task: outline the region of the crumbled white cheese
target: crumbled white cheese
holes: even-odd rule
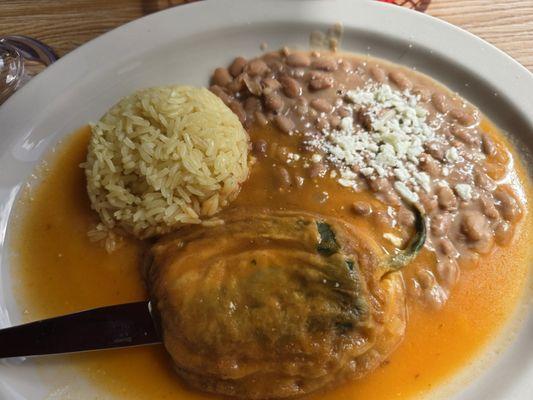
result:
[[[386,233],[382,236],[386,239],[390,241],[393,245],[397,247],[401,247],[403,243],[402,239],[399,237],[391,233]]]
[[[359,178],[351,169],[356,166],[361,174],[370,179],[374,177],[395,178],[395,190],[407,201],[418,201],[417,191],[421,188],[426,191],[430,192],[430,179],[428,175],[418,170],[419,158],[424,149],[424,144],[435,139],[435,132],[426,121],[428,111],[419,104],[419,96],[413,94],[409,91],[398,91],[385,84],[370,84],[361,89],[348,91],[345,98],[354,104],[350,107],[354,113],[363,112],[370,120],[370,130],[359,128],[351,116],[343,118],[338,130],[324,130],[321,136],[313,138],[309,142],[313,147],[325,153],[325,158],[336,167],[340,176],[338,180],[343,186],[354,186]]]
[[[471,200],[472,198],[473,191],[471,186],[467,184],[458,184],[455,186],[455,190],[462,200],[467,201]]]
[[[457,162],[460,159],[459,154],[456,148],[455,147],[451,147],[446,151],[445,156],[446,160],[451,163]]]
[[[402,198],[408,202],[412,203],[416,203],[419,199],[418,195],[412,191],[402,182],[397,181],[394,183],[394,187],[398,193]]]
[[[322,156],[319,154],[313,154],[311,158],[311,161],[315,163],[317,163],[321,161],[322,160]]]

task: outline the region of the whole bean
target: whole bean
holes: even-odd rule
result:
[[[286,58],[286,62],[289,66],[297,68],[306,67],[308,67],[311,63],[310,57],[307,54],[303,53],[291,53],[293,54],[289,54]]]
[[[398,223],[402,226],[406,227],[410,227],[413,226],[415,218],[414,219],[414,214],[409,210],[403,207],[401,208],[400,208],[397,214]]]
[[[479,140],[478,137],[476,137],[475,133],[466,129],[455,126],[452,126],[451,129],[452,134],[457,138],[464,143],[471,145],[475,143]]]
[[[451,216],[447,214],[437,214],[431,218],[431,222],[430,225],[432,234],[436,236],[442,236],[446,235],[449,228],[451,224]]]
[[[410,89],[414,86],[413,85],[409,78],[406,77],[402,72],[398,71],[393,71],[389,73],[389,77],[391,81],[395,84],[402,90],[406,90]]]
[[[244,102],[244,109],[248,115],[252,115],[257,111],[261,111],[262,109],[262,105],[260,100],[256,97],[250,96]]]
[[[288,76],[283,76],[279,78],[285,95],[290,98],[294,98],[298,97],[302,95],[302,88],[299,82],[295,79]]]
[[[455,195],[452,189],[448,186],[442,186],[437,189],[438,202],[440,207],[445,210],[452,210],[456,209],[457,205],[457,200]]]
[[[284,103],[281,97],[281,96],[276,93],[271,93],[264,96],[264,103],[267,109],[274,111],[278,111],[282,109],[284,105]]]
[[[437,196],[433,195],[429,195],[425,193],[420,193],[419,195],[420,201],[426,213],[431,213],[437,209],[438,207],[438,201]]]
[[[266,156],[267,151],[268,149],[268,145],[266,141],[262,139],[256,140],[258,141],[253,142],[252,148],[254,153],[259,156]]]
[[[265,74],[268,70],[269,69],[267,65],[263,60],[259,59],[254,59],[247,64],[246,69],[246,70],[250,76],[261,76]]]
[[[457,261],[451,258],[446,258],[438,261],[436,268],[438,277],[443,284],[448,290],[456,284],[458,280],[460,272],[459,267]]]
[[[222,100],[226,105],[230,104],[233,100],[230,95],[227,94],[222,87],[216,85],[212,85],[209,89],[209,90]]]
[[[440,165],[431,155],[423,153],[420,157],[420,165],[422,170],[426,172],[432,177],[436,177],[440,175],[441,171],[441,167]]]
[[[285,167],[278,166],[275,170],[275,175],[277,182],[280,186],[280,188],[284,189],[288,189],[291,187],[291,183],[292,183],[291,177],[288,171]]]
[[[295,126],[294,122],[286,116],[278,115],[274,117],[274,121],[276,125],[279,129],[285,133],[290,133],[294,130]]]
[[[497,151],[497,150],[496,146],[492,140],[487,134],[483,134],[481,137],[482,141],[482,151],[488,156],[492,156],[496,155]]]
[[[254,114],[255,121],[261,126],[265,126],[268,124],[268,120],[265,115],[261,112],[260,111],[256,111]]]
[[[236,101],[232,101],[229,105],[229,107],[237,116],[242,124],[245,124],[246,120],[246,114],[242,105],[242,104]]]
[[[521,215],[521,209],[518,202],[516,201],[515,197],[510,194],[509,191],[502,187],[499,187],[494,193],[495,197],[500,203],[499,209],[502,215],[507,221],[512,222],[518,219]]]
[[[513,239],[514,235],[514,227],[509,223],[505,221],[500,221],[496,226],[494,230],[495,239],[498,245],[505,246],[511,243]]]
[[[444,114],[445,113],[449,110],[449,105],[448,101],[447,96],[441,93],[437,92],[435,92],[431,97],[431,101],[433,105],[437,111]]]
[[[310,105],[311,107],[320,112],[324,112],[328,113],[331,112],[332,108],[333,108],[331,104],[326,99],[320,98],[316,98],[312,100],[311,99]]]
[[[449,115],[460,124],[464,126],[469,126],[473,125],[476,121],[475,117],[471,114],[461,109],[455,108],[450,111]]]
[[[361,201],[357,201],[352,204],[352,208],[353,210],[357,215],[366,216],[370,215],[372,212],[372,207],[367,202]]]
[[[467,250],[462,250],[459,256],[458,260],[462,268],[467,269],[474,269],[478,267],[480,263],[481,259],[479,254],[473,251]]]
[[[443,254],[448,257],[453,257],[457,256],[457,251],[455,247],[452,242],[448,239],[444,238],[437,241],[437,246],[440,251]]]
[[[322,177],[326,174],[328,167],[321,162],[317,162],[319,163],[313,163],[309,170],[309,174],[310,178],[313,178]]]
[[[483,195],[482,197],[481,195],[480,202],[482,211],[488,218],[495,219],[499,218],[499,213],[492,198],[487,195]]]
[[[213,75],[212,83],[215,85],[224,87],[226,86],[234,80],[226,68],[216,68]]]
[[[332,87],[334,83],[334,81],[333,77],[322,73],[317,73],[312,75],[311,74],[311,78],[309,82],[309,88],[312,90],[317,91],[326,89]]]
[[[335,115],[331,115],[329,119],[329,123],[331,127],[335,129],[339,127],[341,123],[341,119],[339,116]]]
[[[246,58],[240,57],[236,57],[232,63],[229,68],[229,73],[234,77],[236,77],[242,73],[247,62]]]
[[[376,65],[372,65],[369,69],[370,76],[376,81],[381,83],[385,82],[387,78],[387,74],[386,73],[380,66]]]
[[[486,237],[490,233],[488,223],[485,216],[479,212],[475,211],[471,211],[463,214],[461,224],[461,228],[462,232],[466,235],[469,240],[474,241],[479,241]]]
[[[311,68],[313,69],[326,71],[330,72],[335,71],[338,69],[338,64],[336,60],[331,58],[321,58],[314,60],[311,64]]]

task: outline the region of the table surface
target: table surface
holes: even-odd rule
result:
[[[68,0],[1,0],[0,5],[0,35],[17,34],[32,36],[43,41],[53,47],[59,55],[63,55],[89,40],[128,21],[188,0]],[[533,0],[433,0],[428,8],[427,13],[461,27],[490,42],[509,54],[533,72]]]

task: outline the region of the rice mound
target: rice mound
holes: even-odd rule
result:
[[[169,86],[144,89],[124,98],[107,112],[92,128],[87,160],[83,165],[87,179],[87,188],[92,208],[98,212],[101,222],[90,235],[95,240],[104,239],[115,227],[142,239],[168,232],[184,224],[197,224],[210,218],[235,198],[248,175],[249,138],[238,118],[218,97],[206,89],[186,86]],[[109,251],[113,245],[105,244]]]

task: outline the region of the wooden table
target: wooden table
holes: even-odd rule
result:
[[[0,0],[0,35],[11,34],[20,34],[35,37],[50,45],[62,56],[87,41],[122,24],[152,12],[183,2],[183,0]],[[492,43],[509,54],[533,72],[533,0],[433,0],[427,12],[432,15],[464,28]]]

